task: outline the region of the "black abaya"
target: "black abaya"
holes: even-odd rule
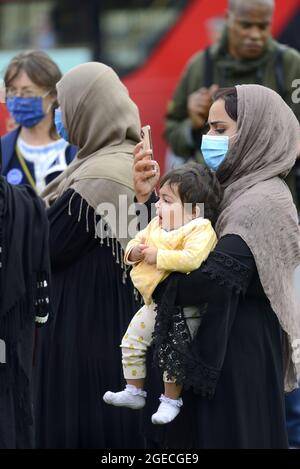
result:
[[[53,318],[47,329],[39,336],[38,343],[36,378],[36,400],[37,446],[45,448],[140,448],[142,443],[139,431],[139,413],[106,405],[101,397],[108,390],[118,391],[124,387],[124,381],[122,375],[120,342],[131,318],[138,308],[134,298],[133,289],[129,276],[124,284],[122,280],[123,272],[106,241],[102,246],[90,228],[87,232],[87,226],[94,226],[94,217],[93,210],[86,211],[87,206],[77,194],[72,199],[72,215],[68,216],[68,205],[73,192],[69,190],[49,208],[51,257],[53,273]],[[79,212],[85,215],[78,221]]]
[[[239,236],[229,235],[220,239],[214,251],[199,269],[189,274],[173,274],[162,284],[158,287],[157,300],[161,299],[173,277],[178,276],[176,304],[182,306],[207,304],[207,309],[191,348],[199,367],[193,368],[197,376],[189,376],[188,383],[193,386],[183,392],[183,406],[179,415],[172,423],[160,427],[151,424],[151,416],[156,410],[159,403],[158,398],[162,391],[162,382],[161,373],[148,366],[148,374],[145,388],[148,392],[147,403],[144,413],[144,434],[148,440],[148,447],[175,448],[288,448],[285,419],[284,398],[284,379],[282,349],[282,331],[277,317],[273,311],[261,285],[253,256],[245,242]],[[213,398],[207,398],[212,392]]]
[[[11,186],[0,176],[0,341],[0,448],[19,449],[34,448],[34,422],[32,408],[33,404],[32,385],[32,369],[35,328],[36,322],[40,324],[46,323],[50,312],[49,293],[49,284],[50,268],[48,244],[48,223],[45,210],[41,200],[30,187],[25,186],[19,187]]]

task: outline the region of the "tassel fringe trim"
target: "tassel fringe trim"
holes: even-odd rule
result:
[[[122,271],[122,283],[125,284],[127,279],[130,266],[127,266],[124,262],[124,251],[122,247],[117,238],[113,237],[111,228],[106,224],[101,223],[101,217],[97,215],[93,207],[88,204],[78,193],[74,192],[70,198],[68,206],[68,215],[72,217],[72,203],[75,195],[81,197],[80,206],[77,220],[79,223],[84,215],[85,217],[86,232],[92,232],[92,228],[94,231],[94,238],[99,239],[101,248],[106,241],[106,247],[111,247],[112,254],[115,259],[116,264],[118,264]],[[90,225],[89,216],[89,210],[92,210],[94,214],[93,219],[93,229]],[[135,289],[134,293],[137,300],[139,297],[139,293]],[[86,209],[83,205],[84,201],[86,204]]]

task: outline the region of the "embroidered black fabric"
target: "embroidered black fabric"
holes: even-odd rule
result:
[[[202,273],[207,274],[211,280],[215,280],[220,286],[224,286],[231,289],[234,289],[237,293],[241,293],[245,294],[250,281],[251,275],[250,271],[247,266],[230,256],[221,252],[216,251],[212,253],[203,265],[201,269]]]
[[[175,273],[169,277],[167,284],[156,293],[155,298],[157,305],[157,314],[155,327],[153,335],[154,353],[154,364],[166,373],[168,379],[174,379],[177,384],[183,385],[185,389],[193,388],[195,392],[207,397],[212,398],[214,394],[219,375],[221,370],[205,365],[197,354],[197,348],[193,344],[182,308],[175,305],[178,284],[181,274]],[[251,278],[249,269],[240,262],[228,255],[215,250],[201,267],[201,273],[207,276],[214,282],[238,295],[245,293]]]

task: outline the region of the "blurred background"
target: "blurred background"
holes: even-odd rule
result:
[[[121,77],[128,88],[131,96],[140,108],[142,123],[152,125],[155,156],[163,167],[166,153],[166,145],[163,138],[163,123],[167,102],[170,98],[184,66],[191,55],[207,46],[218,38],[222,30],[227,4],[227,0],[138,0],[0,0],[0,78],[10,59],[20,51],[31,49],[43,49],[55,60],[63,72],[80,63],[92,60],[100,61],[112,66]],[[281,42],[300,50],[300,0],[277,0],[273,25],[273,34]],[[0,107],[0,135],[8,131],[13,124],[6,112],[4,105]]]

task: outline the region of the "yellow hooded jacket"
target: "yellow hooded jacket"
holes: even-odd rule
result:
[[[196,218],[177,229],[167,231],[160,227],[159,222],[159,218],[155,217],[147,226],[146,228],[138,233],[134,239],[129,242],[126,248],[124,260],[126,264],[133,265],[133,267],[130,274],[134,285],[143,297],[145,304],[149,305],[152,301],[152,294],[158,284],[164,280],[171,272],[176,271],[184,273],[188,273],[198,268],[207,258],[209,254],[214,248],[217,242],[217,236],[209,220],[201,217]],[[128,260],[129,255],[133,247],[143,243],[150,247],[157,247],[157,265],[150,265],[143,261],[138,262],[134,264]]]

